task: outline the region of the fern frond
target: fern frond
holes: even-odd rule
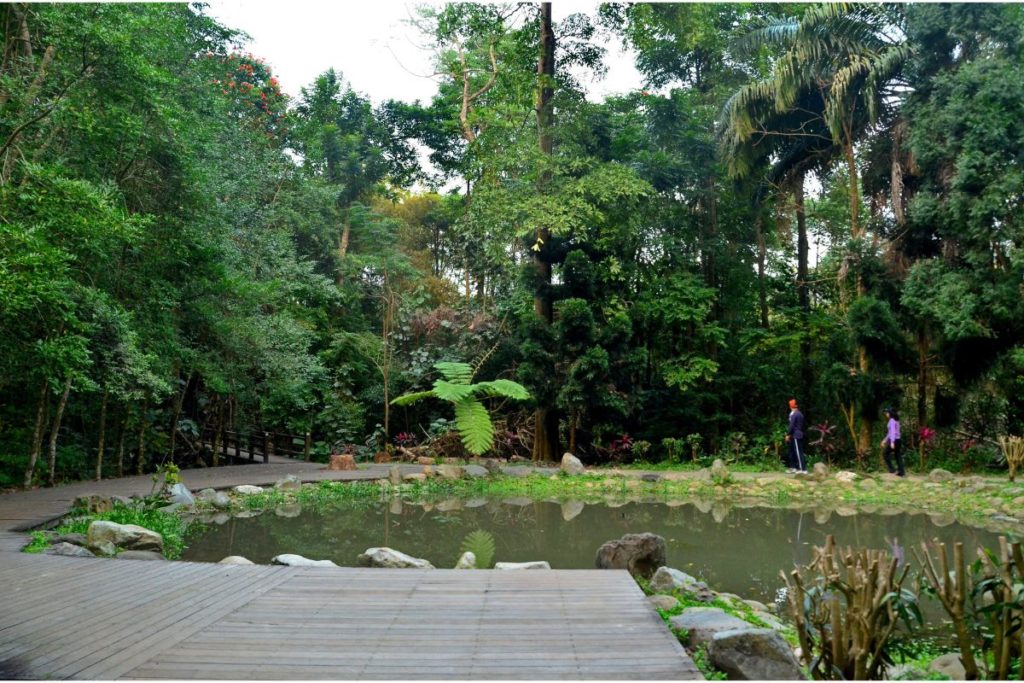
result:
[[[467,535],[463,541],[461,547],[461,552],[472,552],[476,557],[476,566],[480,569],[485,569],[490,568],[494,557],[496,545],[493,535],[487,531],[478,529]]]
[[[439,379],[434,382],[432,393],[437,398],[455,403],[458,403],[469,398],[473,395],[473,388],[467,384],[454,383]]]
[[[434,366],[444,377],[447,381],[454,384],[467,385],[471,383],[474,372],[473,368],[468,363],[456,362],[437,362]]]
[[[406,406],[427,398],[434,397],[435,393],[429,390],[427,391],[416,392],[400,396],[391,401],[391,405],[400,406]]]
[[[476,394],[482,396],[507,398],[515,400],[528,400],[530,395],[527,389],[518,383],[511,380],[503,379],[498,379],[493,381],[481,382],[473,385]]]
[[[493,426],[489,415],[485,407],[474,397],[455,403],[455,424],[465,448],[474,455],[481,455],[491,448],[493,441]]]

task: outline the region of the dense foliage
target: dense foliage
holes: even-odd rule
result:
[[[717,452],[738,460],[776,461],[789,397],[798,396],[808,420],[811,456],[876,468],[883,406],[900,408],[910,464],[971,469],[997,463],[996,437],[1024,432],[1024,260],[1017,251],[1024,234],[1022,11],[1018,5],[622,4],[552,24],[543,6],[453,4],[426,10],[420,19],[442,81],[432,102],[372,102],[331,69],[289,99],[264,61],[241,51],[242,37],[190,4],[0,5],[4,49],[0,78],[0,486],[154,470],[161,462],[205,463],[224,432],[310,434],[316,457],[346,449],[366,457],[398,445],[460,455],[459,431],[442,401],[392,406],[395,396],[437,388],[436,363],[470,363],[480,383],[517,381],[530,393],[525,402],[482,393],[473,410],[493,416],[492,452],[548,458],[570,449],[587,463],[701,459]],[[594,102],[583,84],[600,73],[609,40],[631,47],[643,79],[635,91]],[[487,450],[481,431],[472,451]]]

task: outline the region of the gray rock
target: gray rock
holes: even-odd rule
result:
[[[473,552],[467,551],[462,554],[454,568],[457,569],[477,569],[477,558]]]
[[[635,577],[651,578],[658,568],[664,566],[666,559],[666,543],[663,537],[650,533],[628,534],[620,539],[606,542],[598,549],[595,562],[597,569],[626,569]]]
[[[678,607],[680,603],[677,599],[669,595],[653,594],[646,599],[656,608],[666,611],[670,611]]]
[[[137,525],[124,525],[106,521],[95,521],[90,524],[87,533],[87,538],[89,546],[98,546],[103,543],[108,542],[119,548],[131,550],[153,550],[163,553],[163,537],[158,533]]]
[[[117,554],[117,548],[111,541],[104,541],[94,544],[89,544],[88,549],[98,556],[111,557]]]
[[[547,561],[530,561],[526,562],[499,562],[495,563],[494,569],[499,570],[550,570],[551,568]]]
[[[487,505],[488,503],[487,499],[483,498],[475,498],[464,501],[464,508],[477,508],[482,507]]]
[[[710,477],[713,482],[718,483],[725,483],[729,481],[730,477],[729,471],[723,460],[719,459],[715,459],[710,469]]]
[[[201,490],[196,494],[196,498],[201,501],[207,502],[211,501],[213,497],[217,494],[216,490],[208,487]]]
[[[713,665],[718,669],[726,673],[731,680],[804,680],[799,664],[785,640],[777,633],[770,629],[744,629],[722,631],[715,634],[708,645],[708,654]]]
[[[743,620],[727,613],[720,608],[708,607],[690,607],[681,614],[670,619],[671,627],[684,630],[688,633],[686,644],[692,648],[710,643],[715,634],[732,630],[743,629],[750,629],[750,624]]]
[[[759,611],[764,612],[768,612],[768,607],[761,602],[754,600],[746,599],[742,601],[748,606],[752,608],[755,612]]]
[[[240,565],[253,565],[254,563],[246,558],[242,556],[228,556],[219,561],[219,564]]]
[[[84,546],[88,545],[88,539],[84,534],[76,533],[69,533],[55,536],[50,542],[55,545],[59,543],[66,543],[84,547]]]
[[[155,561],[153,560],[165,561],[166,559],[162,554],[152,551],[127,550],[117,554],[117,559],[134,560],[142,560]]]
[[[836,481],[842,484],[851,484],[858,479],[858,475],[851,471],[839,471],[835,476]]]
[[[860,485],[862,489],[869,490],[877,488],[878,484],[874,479],[868,478],[864,478]]]
[[[579,475],[584,473],[584,467],[581,461],[573,455],[569,453],[566,453],[562,456],[560,468],[563,473],[567,475]]]
[[[564,521],[570,521],[579,515],[585,508],[585,504],[581,501],[569,501],[561,504],[561,513]]]
[[[426,481],[428,475],[424,473],[420,472],[421,473],[411,473],[403,475],[403,481],[410,482],[419,482]]]
[[[929,670],[947,675],[952,680],[966,680],[966,673],[962,663],[960,654],[955,652],[942,655],[934,660],[929,665]]]
[[[388,479],[391,484],[396,486],[402,484],[402,473],[400,465],[394,465],[389,468],[388,473]]]
[[[483,466],[489,475],[501,475],[501,467],[500,463],[493,459],[487,459],[483,461]]]
[[[184,505],[194,505],[196,500],[191,491],[182,483],[176,483],[168,489],[169,499],[171,503],[178,503]]]
[[[818,462],[813,465],[811,476],[812,480],[818,482],[822,482],[826,480],[829,474],[827,465],[824,463]]]
[[[662,476],[656,473],[643,473],[640,477],[641,480],[646,482],[653,483],[658,482],[662,480]]]
[[[50,546],[44,554],[53,555],[79,557],[95,557],[94,553],[79,545],[66,542],[57,542]]]
[[[251,485],[239,485],[232,488],[235,493],[242,495],[251,495],[263,493],[263,487]]]
[[[936,468],[931,471],[928,476],[929,481],[933,483],[943,483],[951,480],[955,477],[950,471],[940,468]]]
[[[230,497],[224,492],[220,491],[215,493],[209,500],[213,507],[219,509],[228,509],[231,505]]]
[[[172,503],[158,508],[157,509],[161,512],[168,514],[176,513],[179,510],[188,506],[184,505],[180,503]]]
[[[111,511],[115,505],[110,497],[94,494],[89,495],[79,496],[74,499],[72,503],[72,509],[84,510],[91,513],[103,513]]]
[[[264,510],[256,509],[250,509],[237,512],[234,516],[237,518],[251,518],[256,517],[262,514]]]
[[[222,525],[230,521],[231,517],[228,513],[224,512],[219,512],[211,516],[211,522],[217,525]]]
[[[438,476],[443,479],[456,480],[464,478],[466,473],[465,469],[463,467],[454,465],[444,464],[445,465],[440,465],[436,468]]]
[[[312,560],[296,554],[284,554],[273,557],[270,564],[297,567],[338,567],[338,565],[329,560]]]
[[[274,487],[276,489],[284,491],[296,491],[301,489],[302,484],[298,477],[294,475],[288,475],[275,482]]]
[[[655,573],[650,582],[651,590],[663,593],[670,593],[676,589],[695,595],[699,600],[710,602],[715,596],[705,583],[682,571],[667,567],[660,567]]]
[[[413,557],[399,551],[385,547],[367,549],[364,553],[358,556],[357,561],[360,566],[370,567],[395,568],[434,569],[434,567],[429,561]]]
[[[780,620],[766,610],[754,610],[753,615],[765,623],[770,628],[777,631],[782,631],[786,629],[786,625]]]

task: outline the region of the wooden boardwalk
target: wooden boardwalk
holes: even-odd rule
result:
[[[76,495],[148,493],[153,483],[147,476],[0,495],[0,679],[143,679],[698,679],[702,677],[627,572],[598,570],[486,571],[305,568],[134,561],[30,555],[17,552],[26,537],[17,531],[62,514]],[[244,483],[269,483],[290,472],[305,480],[386,477],[387,465],[353,472],[328,472],[316,464],[290,463],[225,467],[184,472],[190,488],[221,487]]]

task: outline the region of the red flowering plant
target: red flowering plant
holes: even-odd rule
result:
[[[400,432],[393,438],[395,445],[406,448],[414,446],[416,442],[416,438],[414,434],[407,432]]]
[[[219,76],[211,80],[211,85],[220,89],[222,94],[231,101],[239,115],[252,121],[266,132],[268,136],[277,136],[284,133],[284,123],[287,112],[288,97],[281,91],[279,82],[265,62],[249,53],[243,54],[234,53],[226,56],[208,53],[206,58],[219,61]]]
[[[622,434],[620,437],[612,440],[609,445],[609,453],[613,460],[621,460],[632,453],[634,440],[627,434]]]
[[[935,445],[937,433],[936,430],[926,426],[919,428],[918,435],[919,457],[922,470],[926,469],[928,454]]]
[[[834,431],[837,427],[826,422],[811,426],[808,431],[818,432],[818,438],[808,444],[814,447],[817,452],[821,454],[828,464],[831,466],[832,462],[832,456],[836,452],[837,448]]]

